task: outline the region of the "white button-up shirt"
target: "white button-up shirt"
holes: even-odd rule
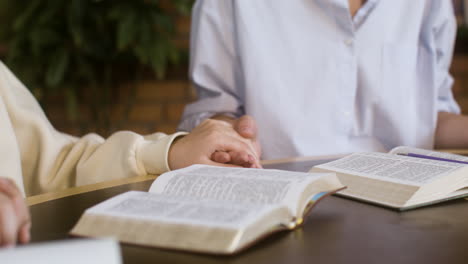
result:
[[[453,82],[449,72],[456,28],[451,0],[368,0],[352,18],[346,0],[198,0],[193,11],[190,76],[200,99],[186,107],[180,129],[189,130],[202,120],[218,113],[239,116],[243,114],[252,115],[258,123],[260,140],[265,159],[307,155],[320,155],[358,151],[385,151],[400,144],[432,149],[438,111],[459,112],[459,108],[453,98],[451,87]]]

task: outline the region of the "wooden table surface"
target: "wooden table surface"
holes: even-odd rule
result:
[[[406,212],[400,212],[338,197],[330,197],[321,202],[307,219],[305,224],[302,228],[273,235],[237,255],[231,256],[213,256],[121,244],[124,263],[294,263],[468,263],[468,201],[459,200]],[[75,195],[67,196],[64,192],[54,198],[63,197],[43,202],[32,199],[31,214],[33,223],[32,230],[32,243],[62,239],[75,239],[68,236],[69,231],[77,221],[85,209],[113,196],[129,190],[147,190],[154,178],[150,175],[149,179],[134,179],[122,185],[115,182],[74,191]],[[281,162],[265,162],[265,167],[299,171],[306,171],[312,166],[324,160],[294,159]]]

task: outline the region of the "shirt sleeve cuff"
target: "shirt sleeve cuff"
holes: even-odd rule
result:
[[[154,141],[148,140],[144,140],[141,144],[138,149],[137,156],[137,161],[144,169],[147,174],[160,174],[166,172],[170,170],[168,162],[168,158],[169,150],[174,140],[179,137],[188,134],[187,132],[178,132],[171,135],[168,135]]]

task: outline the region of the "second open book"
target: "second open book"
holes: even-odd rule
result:
[[[468,196],[468,157],[457,155],[426,150],[407,147],[398,147],[387,153],[366,152],[352,154],[341,159],[313,167],[310,171],[317,172],[335,172],[340,180],[348,188],[338,193],[341,195],[401,210],[406,210],[451,199]]]
[[[165,173],[156,179],[148,192],[128,192],[112,198],[89,209],[85,212],[71,232],[75,235],[97,237],[113,236],[124,242],[141,245],[220,254],[230,254],[248,246],[260,238],[277,231],[291,229],[301,224],[306,214],[319,199],[344,187],[333,173],[305,173],[271,170],[228,168],[195,165],[184,169]]]

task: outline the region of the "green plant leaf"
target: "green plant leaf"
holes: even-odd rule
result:
[[[59,85],[63,81],[65,73],[67,69],[69,61],[69,55],[66,50],[67,49],[62,48],[57,51],[52,57],[46,73],[46,85],[50,87],[55,87]]]
[[[163,79],[165,75],[166,65],[166,55],[163,43],[157,42],[153,47],[151,51],[151,66],[155,72],[158,79]]]
[[[28,5],[24,10],[15,20],[13,24],[13,30],[17,32],[22,30],[22,29],[27,27],[27,25],[32,18],[36,12],[36,8],[37,10],[40,6],[42,1],[40,0],[30,0],[29,2],[28,0]]]
[[[164,14],[161,14],[156,12],[152,12],[151,14],[151,18],[152,18],[154,24],[161,34],[162,33],[173,33],[175,32],[175,28],[174,23],[170,17]]]
[[[119,24],[118,26],[117,37],[117,47],[119,51],[121,51],[125,49],[131,42],[134,38],[135,34],[135,14],[133,13],[128,13]]]
[[[79,0],[72,0],[68,8],[68,17],[67,22],[68,30],[72,36],[73,42],[79,49],[84,43],[83,23],[87,6],[87,1]]]
[[[176,7],[177,11],[184,15],[189,15],[193,4],[195,2],[192,0],[172,0],[173,5]]]
[[[48,48],[55,47],[60,44],[62,37],[56,32],[50,28],[45,27],[41,28],[32,28],[29,37],[29,43],[32,53],[33,57],[41,57],[44,50]]]
[[[56,17],[65,11],[66,10],[63,10],[66,5],[64,1],[58,1],[54,4],[49,3],[45,5],[48,7],[38,14],[34,21],[34,24],[45,25],[58,25],[61,23],[57,23]]]

